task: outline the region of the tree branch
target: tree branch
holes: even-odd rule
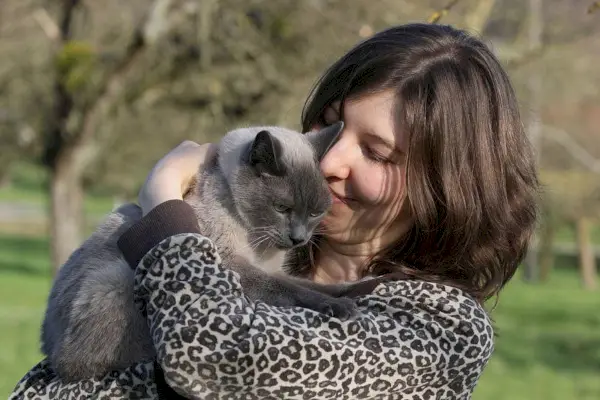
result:
[[[496,0],[478,0],[476,7],[467,14],[465,18],[465,27],[478,33],[478,34],[482,34],[491,15],[493,9],[496,3]]]
[[[505,61],[506,67],[510,69],[518,68],[538,59],[544,56],[547,51],[552,47],[544,43],[539,42],[531,46],[530,46],[520,54]],[[583,33],[569,37],[559,43],[554,40],[552,44],[553,46],[560,45],[575,45],[579,40],[588,38],[590,33],[583,32]],[[600,9],[600,1],[596,1],[589,6],[587,10],[587,14],[591,14]],[[531,26],[530,28],[530,36],[531,34]]]
[[[45,34],[50,40],[54,42],[58,42],[61,38],[61,32],[58,26],[54,21],[49,15],[45,8],[40,7],[33,12],[32,17],[38,24]]]
[[[430,23],[438,23],[441,19],[443,17],[461,0],[450,0],[445,7],[440,10],[435,12],[428,18],[427,22]]]
[[[590,171],[595,173],[600,174],[600,160],[591,155],[585,148],[576,141],[565,131],[552,126],[544,126],[543,129],[544,134],[543,137],[555,142],[565,149],[573,158]]]
[[[62,0],[63,5],[62,9],[63,11],[60,18],[59,22],[60,38],[62,42],[66,42],[72,39],[72,31],[71,27],[72,21],[76,7],[80,4],[80,0]]]
[[[57,76],[54,82],[54,98],[52,110],[48,122],[46,134],[44,136],[44,152],[42,155],[42,162],[51,168],[55,168],[57,159],[64,146],[67,139],[67,120],[73,108],[73,98],[65,86],[64,81]],[[72,33],[71,25],[74,13],[79,3],[79,0],[63,0],[60,12],[59,22],[57,25],[59,34],[55,42],[60,49],[71,39]]]
[[[198,12],[198,43],[201,50],[200,55],[200,66],[204,69],[208,69],[212,62],[212,48],[211,43],[212,23],[213,15],[216,9],[217,0],[203,0],[200,4]]]
[[[157,40],[159,36],[168,30],[168,25],[166,21],[171,0],[155,0],[144,17],[136,27],[124,55],[118,64],[108,76],[94,102],[84,109],[81,128],[69,144],[72,160],[72,167],[82,171],[91,163],[100,149],[97,134],[98,129],[105,117],[123,93],[131,70],[135,68],[137,62],[141,57],[146,47]]]
[[[153,44],[169,30],[168,15],[172,0],[155,0],[149,11],[145,23],[142,28],[142,34],[147,44]]]

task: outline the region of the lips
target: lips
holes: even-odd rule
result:
[[[344,204],[348,204],[351,202],[355,200],[351,198],[343,196],[334,191],[335,190],[330,189],[330,192],[332,196],[332,200],[334,204],[338,204],[342,203]]]

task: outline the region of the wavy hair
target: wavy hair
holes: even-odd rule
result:
[[[302,113],[302,125],[305,132],[316,123],[324,124],[323,113],[334,101],[355,98],[383,91],[394,90],[396,94],[395,118],[396,128],[408,132],[409,142],[406,173],[407,196],[414,223],[403,238],[371,259],[362,273],[378,275],[391,274],[407,279],[419,279],[459,287],[481,302],[497,294],[513,275],[525,255],[535,227],[539,186],[533,151],[522,125],[516,97],[508,76],[498,60],[483,42],[464,31],[443,25],[423,24],[408,24],[384,30],[358,44],[330,67],[313,88]]]

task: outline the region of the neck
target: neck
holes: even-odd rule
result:
[[[359,280],[363,278],[363,271],[370,259],[379,252],[387,248],[401,238],[406,232],[411,225],[407,222],[388,230],[385,235],[373,236],[370,240],[363,242],[348,242],[348,240],[336,240],[334,235],[329,235],[329,237],[323,237],[319,245],[319,250],[316,258],[316,266],[313,272],[312,278],[315,282],[328,284],[333,283],[350,282]]]
[[[364,267],[374,252],[372,247],[364,244],[359,245],[355,244],[350,245],[348,244],[338,243],[324,238],[319,245],[316,267],[313,273],[312,279],[318,283],[328,284],[357,281],[361,279],[361,271]]]

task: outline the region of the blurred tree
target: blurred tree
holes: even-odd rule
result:
[[[374,7],[357,0],[350,1],[347,8],[319,1],[302,3],[289,0],[276,2],[219,0],[207,1],[178,0],[132,1],[125,4],[116,1],[96,2],[80,0],[66,0],[54,3],[25,0],[9,3],[9,11],[16,20],[10,44],[16,55],[19,39],[37,51],[34,59],[20,59],[19,66],[35,60],[32,76],[22,77],[12,89],[20,94],[16,109],[23,110],[38,133],[35,141],[42,163],[49,171],[51,245],[53,266],[57,269],[81,240],[83,185],[96,190],[102,188],[131,197],[148,168],[165,150],[183,139],[215,140],[229,127],[243,123],[275,123],[298,126],[301,102],[317,74],[331,60],[360,37],[359,28],[366,23],[375,29],[412,14],[391,0],[382,1]],[[46,37],[45,43],[31,33],[34,28]],[[423,8],[412,8],[413,15],[423,15]],[[34,96],[24,94],[31,89]]]
[[[537,164],[539,167],[541,156],[541,132],[542,123],[541,118],[542,96],[543,96],[542,89],[543,81],[542,75],[539,70],[538,73],[530,75],[528,82],[528,89],[530,96],[529,112],[527,116],[527,133],[529,137],[536,155]],[[532,52],[542,47],[542,39],[544,31],[543,5],[543,0],[529,0],[528,45],[528,51]],[[538,280],[540,274],[538,260],[538,250],[537,246],[530,246],[525,261],[523,278],[527,281],[534,282]]]
[[[592,93],[594,54],[582,43],[594,29],[593,16],[582,20],[587,1],[575,12],[570,0],[545,0],[543,51],[531,52],[527,49],[527,3],[517,0],[385,0],[370,2],[363,0],[323,0],[266,2],[262,0],[175,0],[165,1],[131,0],[79,1],[3,0],[0,28],[0,82],[7,82],[1,90],[0,109],[6,109],[12,122],[0,122],[0,134],[14,142],[14,132],[26,130],[32,138],[25,149],[27,158],[36,153],[52,174],[54,222],[55,266],[79,243],[81,192],[90,191],[134,199],[140,183],[151,166],[166,150],[184,139],[215,141],[229,128],[243,124],[280,124],[298,128],[300,111],[308,90],[326,66],[358,41],[389,25],[422,20],[441,10],[441,22],[457,25],[487,36],[507,64],[527,111],[531,97],[526,89],[530,75],[542,70],[544,82],[551,80],[554,85],[543,85],[541,111],[547,121],[567,131],[590,150],[596,142],[585,135],[595,125],[583,126],[583,118],[572,118],[581,108],[582,93],[587,91],[589,102],[597,101],[597,93]],[[543,166],[570,165],[571,159],[555,149],[547,149],[549,141],[545,140]],[[564,68],[575,68],[584,79],[562,79]],[[574,111],[560,121],[548,109]],[[14,151],[6,160],[15,160]],[[568,59],[579,60],[571,66]]]
[[[102,73],[101,83],[93,90],[85,91],[97,62],[98,51],[89,41],[74,39],[74,24],[79,10],[85,6],[81,0],[63,0],[57,7],[58,20],[56,28],[52,28],[52,17],[37,18],[53,44],[54,80],[52,94],[52,106],[47,115],[43,133],[42,162],[49,170],[51,249],[52,263],[56,269],[64,262],[81,241],[83,206],[83,194],[82,181],[84,173],[100,152],[101,141],[100,126],[111,110],[119,100],[128,82],[129,75],[142,53],[163,30],[165,16],[164,10],[169,6],[170,0],[157,0],[153,1],[133,30],[126,49],[113,66]],[[45,8],[38,8],[38,15],[46,15]]]
[[[591,222],[600,219],[600,182],[597,172],[572,169],[570,171],[558,170],[553,171],[545,169],[542,174],[542,179],[547,187],[544,196],[544,207],[550,218],[546,224],[571,223],[576,234],[577,250],[579,258],[579,267],[582,285],[585,289],[592,290],[597,289],[597,274],[596,259],[600,254],[591,239]],[[546,243],[542,241],[539,247],[544,248],[552,247],[552,243]],[[541,239],[552,241],[554,237],[545,237],[541,235]],[[542,258],[548,258],[551,256],[546,254]]]

